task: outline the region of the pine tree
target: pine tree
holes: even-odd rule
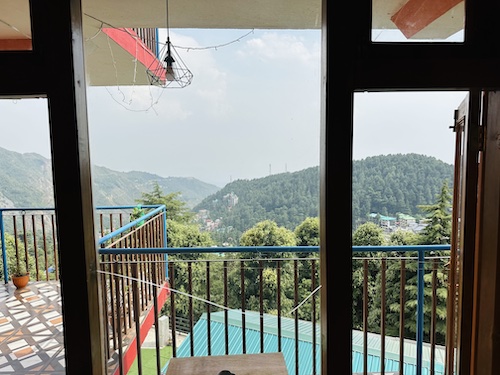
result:
[[[427,205],[419,205],[417,207],[427,214],[427,220],[428,224],[422,232],[421,244],[446,244],[450,243],[451,229],[451,194],[448,186],[448,182],[445,180],[442,186],[441,191],[437,198],[437,202],[435,204]]]

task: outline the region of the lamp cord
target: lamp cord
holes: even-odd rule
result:
[[[168,0],[166,0],[166,22],[167,36],[167,40],[169,40],[169,15],[168,4]]]

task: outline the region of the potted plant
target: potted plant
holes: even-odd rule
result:
[[[24,288],[28,284],[29,280],[29,272],[26,268],[26,263],[24,259],[20,259],[17,263],[17,261],[10,265],[9,269],[9,273],[11,277],[13,283],[17,289]]]

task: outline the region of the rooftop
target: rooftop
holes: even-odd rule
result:
[[[243,317],[245,318],[246,350],[248,354],[260,353],[260,313],[252,311],[228,310],[228,322],[229,354],[242,354],[242,329]],[[298,320],[299,356],[299,375],[311,374],[313,365],[313,322]],[[290,374],[295,374],[295,319],[281,317],[281,329],[282,351]],[[225,355],[225,332],[224,325],[225,315],[224,311],[210,313],[211,355]],[[263,313],[265,353],[278,352],[278,316]],[[194,356],[206,356],[208,346],[207,335],[208,323],[207,314],[204,313],[193,328],[194,344]],[[373,333],[367,333],[368,341],[368,372],[380,372],[380,361],[381,335]],[[390,372],[399,370],[399,338],[386,336],[385,371]],[[363,349],[364,335],[362,331],[352,330],[353,345],[352,368],[353,373],[363,373]],[[412,340],[404,340],[405,363],[404,374],[411,375],[416,373],[416,342]],[[445,351],[444,346],[437,346],[435,353],[435,375],[444,375]],[[430,355],[431,349],[428,344],[424,344],[422,375],[430,375]],[[320,371],[320,326],[317,322],[315,332],[316,374]],[[188,335],[177,350],[177,357],[191,357],[190,345],[191,335]]]

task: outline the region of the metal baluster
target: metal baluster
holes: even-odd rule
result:
[[[399,356],[399,374],[404,375],[404,342],[405,320],[405,296],[406,274],[406,264],[405,259],[401,260],[400,273],[400,318],[399,323],[400,327],[399,336],[400,347]]]
[[[224,309],[224,315],[225,337],[225,354],[228,355],[229,353],[229,334],[228,313],[228,309],[227,311],[228,303],[228,284],[227,261],[223,261],[223,269],[224,291],[224,305],[227,309]]]
[[[120,298],[118,297],[120,293],[120,279],[119,281],[118,258],[120,256],[117,256],[117,260],[113,264],[112,268],[113,268],[115,283],[114,281],[115,286],[116,298],[115,300],[116,304],[115,312],[116,310],[116,330],[118,349],[118,353],[119,371],[120,375],[124,375],[123,360],[123,343],[122,334],[121,321],[120,317],[121,313]]]
[[[363,345],[363,374],[367,375],[368,371],[368,262],[366,258],[363,261],[363,320],[363,336],[364,340]]]
[[[172,337],[172,354],[175,359],[176,356],[176,345],[177,347],[176,340],[176,323],[175,300],[175,292],[170,292],[170,305],[171,315]],[[170,268],[169,273],[169,284],[172,289],[175,289],[175,272],[174,263],[170,262],[167,266]]]
[[[53,257],[55,272],[55,279],[59,281],[59,263],[58,258],[57,243],[57,239],[55,225],[55,216],[53,213],[51,216],[51,233],[53,245],[53,253],[54,253]]]
[[[245,313],[246,305],[245,282],[245,273],[244,260],[240,261],[240,274],[241,296],[242,318],[242,353],[246,355],[246,317]]]
[[[160,337],[159,330],[159,319],[158,292],[158,288],[155,284],[152,291],[153,295],[154,320],[155,336],[156,361],[157,375],[161,375],[161,356],[159,338]],[[152,269],[152,276],[156,285],[157,279],[157,275],[155,266]]]
[[[437,298],[437,259],[434,258],[432,261],[432,306],[431,315],[430,338],[431,351],[430,354],[430,375],[435,375],[435,361],[436,339],[436,320]]]
[[[188,260],[188,283],[189,305],[189,320],[190,342],[190,352],[191,356],[194,356],[194,333],[193,328],[194,324],[193,322],[194,318],[193,305],[193,301],[192,297],[191,297],[193,293],[192,284],[192,262]]]
[[[381,264],[381,328],[380,326],[381,332],[381,356],[380,365],[381,375],[385,375],[385,341],[386,321],[385,323],[386,317],[386,270],[387,268],[386,263],[386,259],[382,259]]]
[[[278,334],[278,352],[282,352],[282,336],[281,315],[282,311],[281,304],[281,260],[277,260],[277,312],[278,328],[277,326]]]
[[[139,299],[140,299],[137,279],[138,277],[138,265],[135,261],[131,266],[132,275],[133,279],[132,281],[133,297],[134,319],[135,322],[136,340],[137,360],[138,374],[142,375],[142,360],[141,349],[140,336],[141,338],[140,331],[140,316]]]
[[[48,259],[47,244],[46,233],[44,216],[42,213],[41,218],[42,233],[43,243],[43,249],[44,257],[45,271],[46,279],[48,282],[49,278],[49,272],[48,267],[49,269]]]
[[[299,312],[297,308],[294,313],[295,333],[295,375],[299,375],[299,318],[298,314]],[[298,262],[296,258],[294,261],[294,306],[297,306],[299,302],[298,287],[298,282],[299,278],[298,271]]]
[[[260,353],[264,353],[264,320],[263,313],[264,315],[263,306],[263,261],[259,260],[259,302],[260,324]]]
[[[211,353],[211,306],[208,302],[206,305],[207,323],[207,352],[210,357]],[[210,262],[206,260],[206,297],[207,301],[211,301],[210,284]]]
[[[317,346],[316,339],[316,292],[312,296],[311,300],[312,314],[311,312],[312,324],[312,375],[316,375],[316,344]],[[316,288],[316,262],[313,258],[311,261],[311,292],[314,292]]]

